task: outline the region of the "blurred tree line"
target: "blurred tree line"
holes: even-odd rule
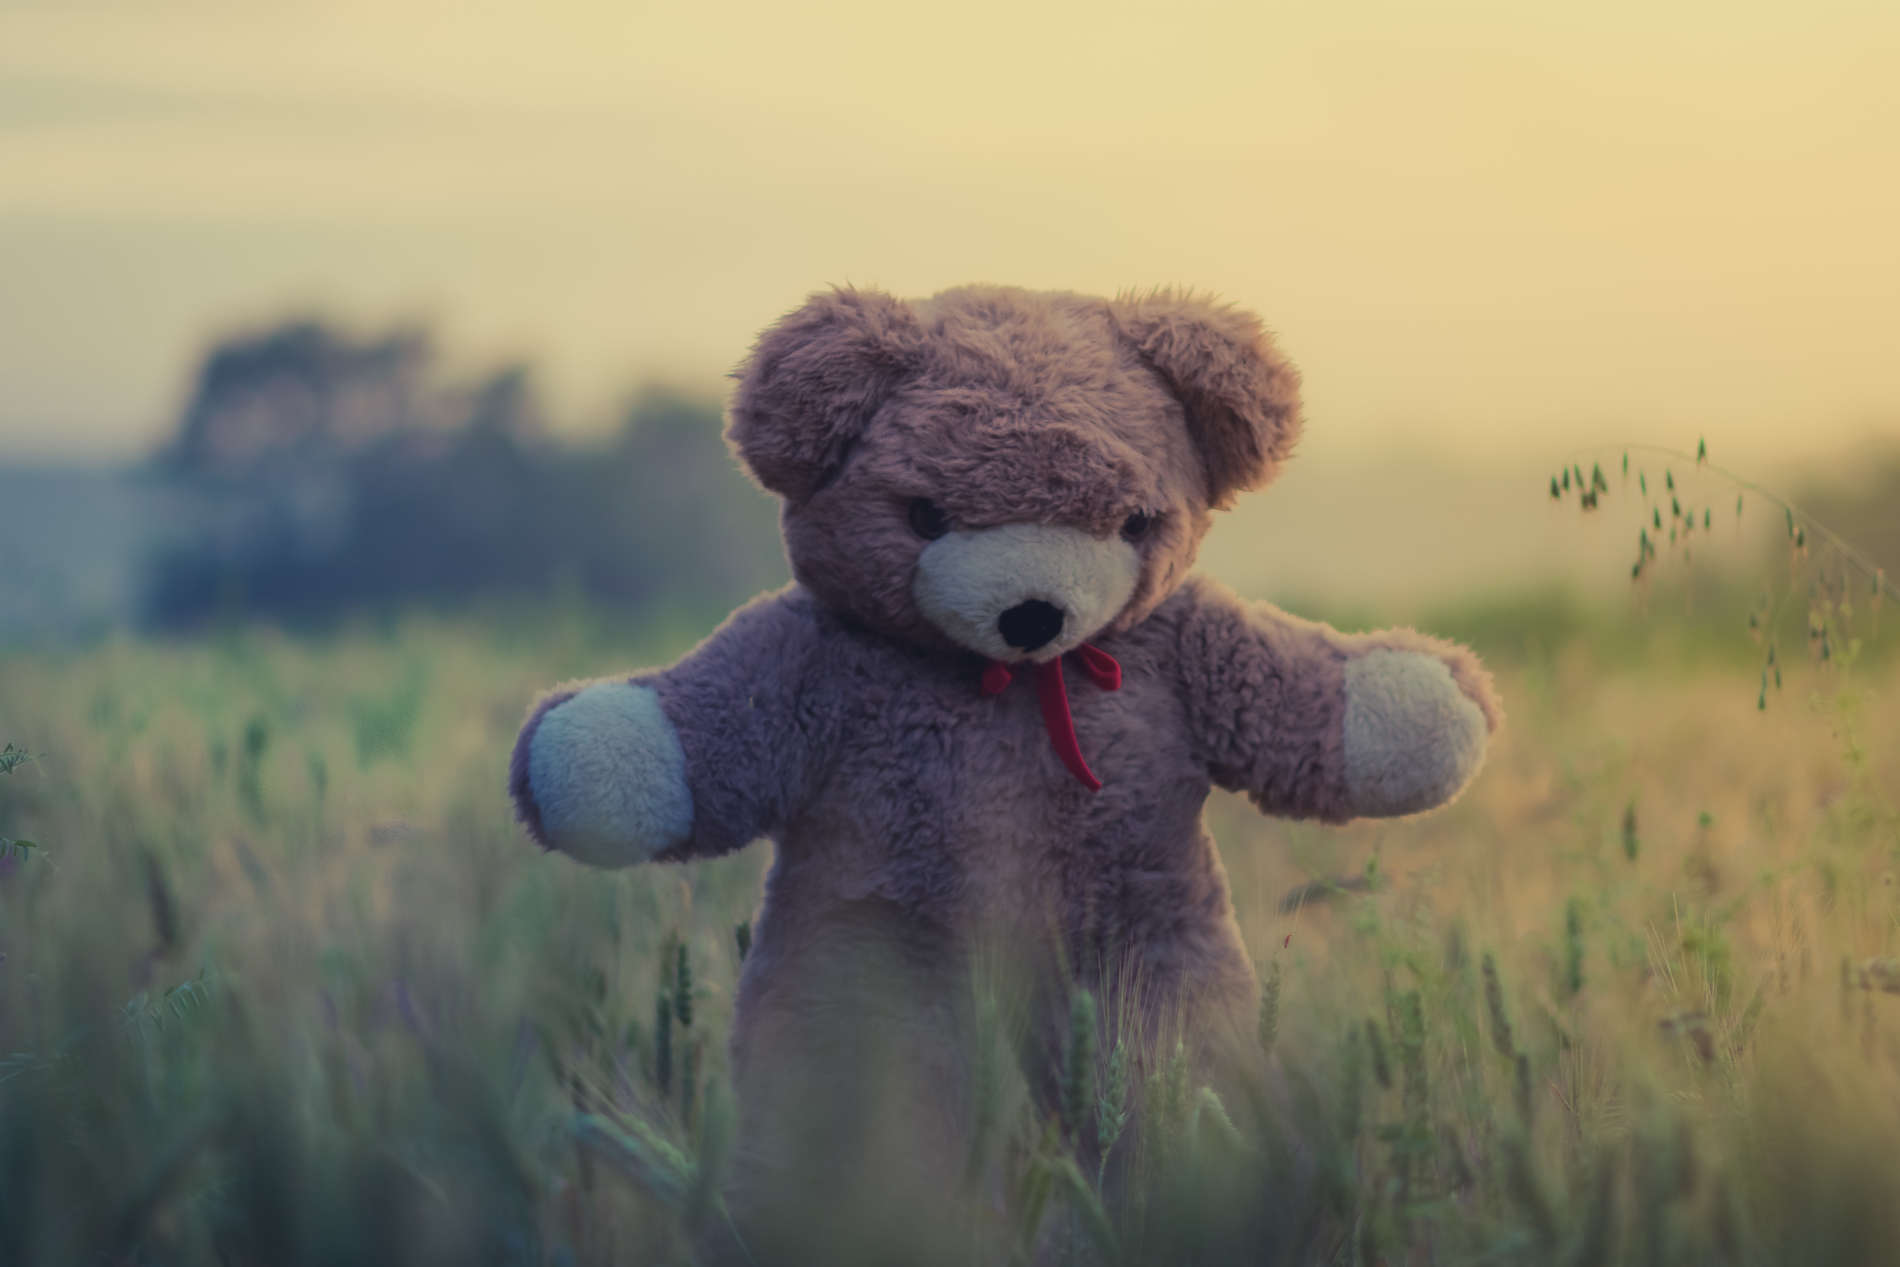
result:
[[[1861,455],[1850,470],[1838,473],[1833,479],[1803,492],[1802,503],[1871,562],[1883,569],[1888,580],[1900,579],[1900,438],[1889,438]]]
[[[298,321],[227,338],[208,350],[175,431],[150,472],[191,508],[155,539],[142,606],[149,625],[180,630],[239,613],[310,626],[356,611],[411,605],[454,606],[477,600],[579,595],[610,605],[716,614],[785,576],[773,501],[747,481],[724,444],[718,405],[657,389],[635,395],[615,433],[585,446],[554,439],[529,365],[508,363],[461,382],[439,373],[433,338],[413,327],[361,338],[319,321]]]

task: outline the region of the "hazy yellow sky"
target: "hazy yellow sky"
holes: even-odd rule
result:
[[[429,314],[467,355],[532,354],[570,417],[602,419],[623,386],[646,375],[713,387],[759,327],[815,287],[844,280],[918,294],[972,279],[1105,292],[1133,285],[1191,283],[1258,308],[1307,371],[1313,446],[1527,450],[1577,435],[1720,441],[1728,452],[1820,443],[1900,418],[1900,3],[1155,3],[521,4],[260,0],[0,0],[0,455],[132,453],[152,442],[178,402],[193,355],[208,333],[296,306],[368,323]]]

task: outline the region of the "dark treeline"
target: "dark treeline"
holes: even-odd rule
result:
[[[1804,494],[1803,503],[1870,562],[1883,569],[1887,581],[1900,580],[1900,439],[1888,439],[1883,446],[1866,453],[1850,472]]]
[[[657,390],[635,396],[614,434],[586,447],[553,440],[530,367],[506,364],[464,383],[443,380],[429,335],[411,328],[364,339],[308,320],[227,339],[208,352],[171,441],[153,463],[153,477],[187,494],[188,513],[155,540],[142,604],[148,624],[178,630],[241,614],[312,626],[349,613],[408,605],[450,606],[494,598],[576,595],[618,606],[717,612],[783,577],[771,500],[747,482],[724,445],[717,405]]]

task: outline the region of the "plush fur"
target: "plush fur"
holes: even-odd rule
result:
[[[733,1209],[766,1228],[775,1202],[836,1201],[859,1174],[888,1197],[907,1176],[925,1209],[954,1187],[967,1142],[972,982],[981,970],[1017,983],[1022,1070],[1033,1093],[1049,1095],[1073,982],[1115,997],[1138,1042],[1183,1033],[1204,1072],[1245,1060],[1257,989],[1201,808],[1214,786],[1245,793],[1268,814],[1329,820],[1420,811],[1451,796],[1474,776],[1500,713],[1485,670],[1467,650],[1402,630],[1352,637],[1236,596],[1189,571],[1213,507],[1270,479],[1298,436],[1297,377],[1251,315],[1173,291],[1113,300],[972,286],[909,303],[868,290],[821,293],[767,331],[738,375],[729,436],[760,482],[783,497],[784,535],[796,583],[745,606],[677,665],[635,673],[676,734],[691,814],[677,816],[650,716],[626,717],[638,736],[602,735],[610,708],[562,724],[590,695],[559,692],[537,707],[519,739],[511,783],[523,822],[542,843],[568,848],[565,823],[621,823],[625,858],[666,839],[661,859],[714,856],[768,836],[777,849],[736,1000],[731,1056],[742,1109]],[[1075,674],[1069,700],[1079,747],[1104,786],[1092,793],[1057,758],[1031,683],[979,693],[987,661],[1026,658],[995,636],[991,623],[1027,596],[1063,609],[1060,650],[1088,641],[1121,662],[1121,689],[1101,690]],[[943,509],[948,535],[925,541],[910,526],[910,504],[922,497]],[[584,793],[592,782],[642,785],[641,792]]]

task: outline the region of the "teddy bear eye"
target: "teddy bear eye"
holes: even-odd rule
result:
[[[1141,540],[1149,532],[1153,521],[1150,515],[1142,511],[1136,511],[1127,518],[1121,528],[1121,534],[1124,539],[1133,542]]]
[[[925,498],[915,498],[908,505],[908,522],[913,532],[922,539],[933,540],[941,537],[950,529],[947,517],[935,503]]]

